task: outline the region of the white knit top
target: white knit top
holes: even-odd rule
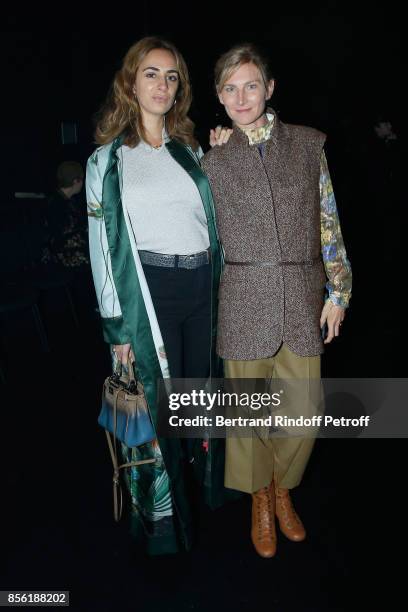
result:
[[[135,148],[124,145],[120,148],[119,155],[122,159],[123,173],[122,199],[124,207],[128,212],[138,249],[152,251],[157,253],[186,255],[206,250],[209,246],[207,222],[200,194],[195,183],[186,171],[173,158],[164,144],[158,150],[144,142],[140,142]]]

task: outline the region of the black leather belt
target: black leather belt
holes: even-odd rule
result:
[[[278,261],[274,262],[266,261],[260,261],[240,262],[225,260],[225,264],[229,265],[248,266],[262,267],[285,266],[296,266],[313,265],[320,261],[320,257],[311,260],[297,261]]]

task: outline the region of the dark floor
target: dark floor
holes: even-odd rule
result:
[[[64,296],[55,293],[41,304],[52,352],[41,352],[29,313],[2,320],[0,358],[6,385],[1,385],[2,500],[0,590],[70,590],[71,609],[85,611],[191,611],[217,610],[242,612],[252,610],[292,612],[345,611],[378,607],[384,592],[384,570],[392,568],[401,533],[396,484],[404,467],[403,440],[318,439],[302,485],[292,495],[309,533],[305,543],[294,544],[279,536],[277,557],[264,561],[253,550],[249,536],[250,508],[248,496],[213,512],[202,509],[196,547],[190,554],[146,558],[129,540],[126,521],[115,525],[112,515],[110,460],[103,431],[97,426],[101,384],[110,366],[96,316],[77,301],[81,328],[76,328]],[[377,328],[375,344],[369,327],[351,315],[344,326],[343,337],[325,353],[324,373],[334,376],[399,376],[397,357],[392,349],[398,338],[391,324]],[[378,346],[387,348],[387,363],[378,364]],[[385,593],[390,605],[392,591]]]

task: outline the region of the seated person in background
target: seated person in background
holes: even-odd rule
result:
[[[58,263],[68,268],[76,268],[83,265],[89,265],[87,230],[87,218],[83,211],[83,207],[77,196],[82,190],[84,178],[84,172],[80,164],[74,161],[65,161],[58,166],[57,173],[57,190],[50,196],[47,206],[47,219],[49,238],[47,246],[42,257],[42,263]]]

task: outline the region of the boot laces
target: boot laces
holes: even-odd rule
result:
[[[257,513],[258,535],[260,540],[270,537],[270,531],[273,525],[273,512],[271,495],[268,487],[265,487],[255,494],[257,499],[256,509]]]
[[[279,494],[277,495],[283,514],[283,519],[288,526],[289,527],[293,526],[293,522],[300,524],[300,520],[296,512],[291,499],[289,493],[285,494]]]

